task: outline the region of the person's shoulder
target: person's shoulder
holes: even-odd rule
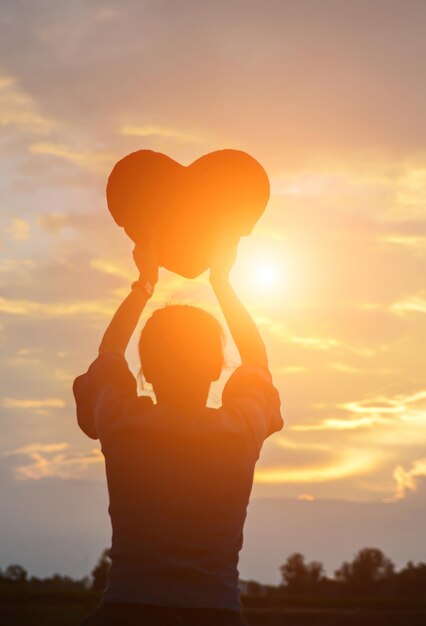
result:
[[[180,429],[179,435],[203,439],[206,437],[211,441],[216,441],[226,439],[233,435],[241,435],[241,426],[236,419],[232,419],[231,413],[222,405],[214,407],[208,406],[201,408],[193,418],[188,419],[184,427]]]
[[[272,383],[272,375],[269,369],[266,365],[262,365],[258,364],[249,363],[247,364],[242,364],[235,368],[230,377],[229,380],[234,379],[248,379],[253,380],[258,379],[266,381]]]
[[[266,367],[254,365],[242,365],[234,371],[224,387],[222,395],[222,406],[228,417],[228,424],[236,421],[240,423],[255,435],[255,439],[259,445],[271,434],[282,429],[283,421],[281,414],[281,401],[279,393],[274,385],[270,371]]]
[[[125,402],[122,407],[120,414],[116,416],[112,419],[100,418],[98,426],[102,445],[108,445],[108,447],[115,443],[121,446],[123,440],[122,436],[129,440],[141,434],[142,431],[147,432],[156,427],[155,405],[150,397],[136,395]]]
[[[248,364],[244,364],[234,370],[224,387],[222,394],[222,404],[225,405],[229,402],[242,395],[257,393],[276,391],[273,385],[272,376],[268,368],[263,366]]]

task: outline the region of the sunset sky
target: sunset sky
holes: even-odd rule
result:
[[[0,569],[17,560],[33,574],[67,573],[78,577],[88,573],[109,540],[103,460],[98,445],[77,430],[71,384],[95,357],[103,329],[136,275],[131,256],[132,245],[106,209],[105,186],[111,167],[123,155],[143,147],[163,152],[185,165],[209,151],[224,148],[244,149],[260,161],[271,177],[271,201],[251,236],[242,241],[232,281],[258,323],[267,344],[274,381],[281,394],[286,428],[267,442],[258,465],[240,570],[242,577],[277,582],[279,565],[295,550],[324,562],[329,572],[364,546],[381,547],[399,566],[409,559],[426,561],[426,379],[426,81],[426,3],[421,0],[205,0],[38,1],[0,2],[0,343],[1,347],[0,524]],[[166,302],[195,303],[220,316],[205,275],[193,282],[164,271],[144,317]],[[210,404],[217,407],[223,382],[237,364],[235,348],[228,341],[226,376],[212,389]],[[138,370],[136,346],[132,343],[127,356],[134,373]]]

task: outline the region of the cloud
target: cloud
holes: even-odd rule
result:
[[[112,260],[100,258],[97,258],[90,260],[90,267],[103,273],[119,277],[124,279],[130,284],[132,277],[132,275],[129,269],[128,264],[124,265]]]
[[[401,394],[389,397],[381,396],[374,398],[351,402],[342,403],[341,408],[354,413],[366,413],[370,415],[393,414],[398,414],[400,415],[407,414],[410,405],[416,404],[426,399],[426,390],[420,390],[411,394]]]
[[[46,478],[54,477],[65,480],[80,478],[84,477],[92,466],[98,467],[103,460],[103,456],[100,450],[94,448],[89,452],[74,453],[68,452],[70,444],[62,442],[61,443],[41,444],[30,444],[26,446],[20,447],[8,452],[4,453],[3,456],[20,458],[24,457],[24,461],[20,460],[18,464],[13,467],[13,472],[16,479],[24,481],[31,480],[38,480]]]
[[[29,150],[32,154],[52,156],[72,163],[86,169],[104,172],[104,171],[112,166],[116,158],[112,153],[89,151],[82,151],[76,150],[64,144],[60,144],[51,142],[38,142],[30,145]]]
[[[75,378],[75,374],[69,372],[59,368],[57,368],[56,370],[55,368],[53,375],[56,380],[63,381],[70,384],[74,379]]]
[[[297,365],[292,365],[294,366],[286,366],[280,367],[276,369],[277,373],[284,374],[286,374],[301,373],[306,371],[306,367]]]
[[[361,199],[370,198],[372,194],[377,195],[378,191],[387,189],[390,181],[383,174],[383,163],[377,160],[369,163],[368,168],[358,163],[347,164],[346,168],[340,163],[327,162],[319,171],[315,169],[299,169],[293,172],[287,172],[275,175],[271,181],[271,193],[276,196],[311,199],[315,199],[322,202],[325,197],[335,201],[341,201],[343,198],[351,203]]]
[[[370,415],[394,414],[400,413],[405,410],[405,405],[401,403],[401,399],[397,399],[382,397],[371,399],[367,399],[359,401],[347,402],[339,406],[347,411],[354,413],[362,414],[366,413]]]
[[[64,400],[60,398],[31,399],[4,398],[2,402],[2,406],[6,408],[17,409],[33,409],[56,408],[63,408],[65,404]]]
[[[12,239],[18,241],[23,241],[29,239],[31,230],[30,224],[27,220],[20,218],[15,218],[11,220],[8,229],[8,231]]]
[[[94,315],[104,317],[110,316],[114,313],[115,309],[114,305],[109,302],[97,300],[92,300],[68,302],[61,302],[51,303],[26,300],[20,300],[8,299],[0,297],[0,313],[4,313],[14,315],[36,317],[49,317],[81,315]]]
[[[38,220],[41,227],[48,233],[53,234],[57,234],[64,228],[70,225],[70,221],[69,216],[63,213],[57,212],[50,213],[46,213],[39,215]]]
[[[297,497],[298,500],[304,501],[311,502],[315,500],[315,498],[313,495],[305,493],[301,494],[300,493]]]
[[[313,431],[330,430],[342,431],[347,430],[353,430],[363,428],[370,428],[380,424],[388,424],[390,420],[380,417],[359,417],[361,418],[347,419],[327,418],[320,423],[311,425],[308,424],[294,425],[291,430],[303,432]]]
[[[306,336],[299,335],[292,331],[289,324],[284,324],[278,316],[274,316],[266,313],[267,307],[264,305],[259,313],[254,309],[253,316],[257,324],[265,329],[278,340],[291,343],[304,348],[315,351],[330,351],[335,349],[342,348],[357,351],[357,349],[350,346],[343,346],[340,341],[332,337],[323,337],[304,335]],[[259,304],[259,300],[254,300],[255,305]],[[253,298],[253,286],[250,294]]]
[[[45,453],[50,453],[62,451],[69,447],[68,443],[61,442],[61,443],[40,444],[38,443],[29,444],[4,453],[3,452],[3,456],[13,456],[22,454]]]
[[[17,128],[20,130],[31,132],[46,133],[51,129],[53,125],[51,121],[41,114],[33,98],[20,87],[17,80],[13,77],[0,74],[0,126]]]
[[[412,215],[417,215],[421,218],[424,218],[424,198],[426,194],[426,166],[423,164],[413,164],[405,169],[397,180],[396,195],[396,202],[399,207],[404,207],[406,216],[408,212]]]
[[[352,417],[332,418],[325,418],[318,423],[310,424],[298,424],[290,427],[292,431],[298,432],[333,431],[347,431],[367,429],[372,429],[376,427],[386,427],[387,432],[395,433],[396,429],[403,431],[404,438],[401,433],[400,442],[408,435],[407,424],[411,424],[420,427],[426,427],[426,390],[420,390],[411,394],[401,394],[389,397],[383,396],[368,398],[363,400],[346,402],[337,405],[336,409],[351,413]]]
[[[305,337],[294,336],[289,339],[293,342],[303,347],[309,348],[317,350],[329,350],[339,346],[339,342],[335,339],[331,338]]]
[[[202,143],[206,141],[205,133],[199,133],[184,131],[177,128],[170,128],[152,125],[145,125],[141,126],[135,125],[130,125],[126,124],[120,128],[121,135],[147,138],[156,137],[185,143],[189,142],[194,143]]]
[[[378,241],[390,246],[399,247],[405,251],[420,256],[424,256],[426,253],[426,236],[424,235],[419,236],[406,234],[384,234],[378,236]]]
[[[0,273],[6,273],[33,269],[36,265],[34,260],[29,258],[3,258],[0,262]]]
[[[336,371],[353,375],[353,374],[360,375],[370,374],[381,375],[391,375],[394,371],[390,368],[383,368],[377,367],[373,368],[361,367],[356,367],[348,364],[335,362],[329,365],[330,368]],[[368,357],[368,353],[364,355]]]
[[[422,314],[426,313],[426,297],[423,291],[422,291],[417,295],[402,299],[393,303],[390,307],[391,312],[402,316],[407,314],[418,313]]]
[[[398,500],[406,497],[408,491],[416,491],[418,487],[419,482],[422,478],[426,478],[426,457],[414,461],[412,464],[410,469],[406,470],[400,465],[396,467],[393,473],[393,476],[396,482],[396,491],[394,495],[394,499]]]
[[[297,468],[291,467],[257,468],[255,474],[255,482],[267,484],[276,483],[313,483],[333,481],[349,477],[357,476],[363,474],[367,474],[375,468],[379,457],[376,453],[356,451],[356,454],[348,454],[346,458],[342,458],[338,463],[318,466]]]

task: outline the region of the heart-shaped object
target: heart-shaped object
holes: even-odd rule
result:
[[[201,157],[188,166],[183,166],[166,155],[149,150],[141,150],[130,154],[119,161],[112,170],[107,185],[107,198],[109,210],[117,224],[122,227],[135,243],[143,247],[152,228],[156,227],[159,265],[189,278],[196,277],[209,267],[214,247],[222,232],[233,232],[239,237],[249,235],[265,208],[269,198],[270,189],[267,174],[263,168],[253,157],[242,151],[227,149],[210,153]]]

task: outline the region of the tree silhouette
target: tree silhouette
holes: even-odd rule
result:
[[[350,590],[357,593],[370,593],[377,590],[378,584],[389,581],[394,575],[394,565],[391,560],[386,557],[381,550],[374,548],[365,548],[359,551],[352,562],[344,562],[340,568],[335,573],[336,579],[347,585]]]
[[[27,581],[28,575],[27,571],[20,565],[16,564],[10,564],[6,569],[4,574],[4,578],[8,581],[14,583],[22,583]]]
[[[298,594],[317,591],[324,577],[323,570],[323,566],[320,562],[313,561],[309,563],[305,563],[305,557],[300,553],[294,553],[288,557],[284,565],[280,567],[283,583],[289,593]]]
[[[397,586],[398,592],[405,596],[424,596],[426,591],[426,563],[421,562],[416,565],[410,560],[405,567],[397,575]]]
[[[91,573],[92,579],[91,589],[94,591],[100,592],[104,591],[107,585],[109,572],[111,565],[111,560],[109,556],[109,550],[105,549],[102,554],[97,564],[94,568]]]

